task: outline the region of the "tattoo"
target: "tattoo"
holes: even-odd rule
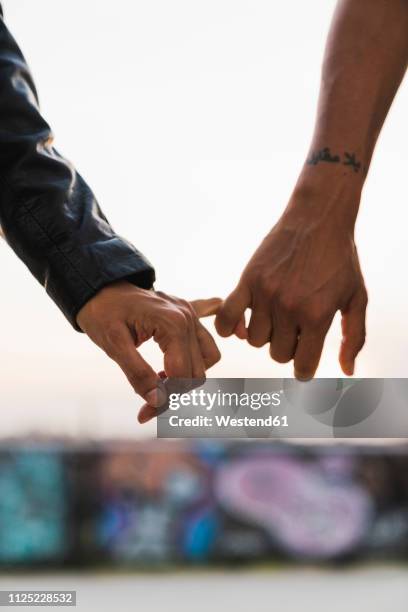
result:
[[[361,163],[356,158],[356,153],[351,153],[345,152],[342,159],[338,154],[332,154],[329,147],[326,147],[311,153],[309,160],[308,158],[306,164],[315,166],[321,162],[336,163],[341,163],[345,166],[348,166],[353,169],[354,172],[358,173],[361,169]],[[363,170],[365,171],[365,167]]]
[[[333,163],[339,163],[341,158],[337,155],[332,156],[330,152],[330,148],[326,147],[316,152],[313,152],[311,156],[306,162],[310,165],[317,165],[318,163],[323,161]]]
[[[354,172],[358,172],[359,171],[361,167],[361,163],[357,162],[355,154],[350,154],[346,152],[344,154],[345,158],[345,162],[344,160],[343,165],[350,166],[353,168]]]

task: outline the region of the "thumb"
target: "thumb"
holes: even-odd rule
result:
[[[222,303],[221,298],[211,298],[207,299],[201,299],[189,301],[198,318],[207,317],[213,315],[217,313]]]
[[[355,364],[355,360],[358,354],[364,345],[366,333],[365,324],[367,301],[367,296],[365,288],[354,295],[351,301],[346,309],[342,311],[342,329],[343,337],[339,356],[339,360],[342,370],[346,375],[351,376],[354,372]]]
[[[220,336],[227,337],[234,333],[238,325],[238,330],[242,328],[242,323],[245,311],[250,306],[251,300],[250,290],[244,285],[239,284],[236,288],[227,298],[221,306],[218,311],[215,322],[216,329]]]

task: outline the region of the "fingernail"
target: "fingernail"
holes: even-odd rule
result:
[[[299,372],[295,372],[295,378],[300,382],[307,382],[313,379],[313,375],[309,375],[300,373]]]
[[[354,362],[347,362],[349,363],[345,364],[345,372],[348,376],[352,376],[354,374],[355,364]]]
[[[167,396],[165,390],[159,386],[150,391],[145,395],[145,399],[148,404],[154,408],[158,408],[162,406],[167,400]]]
[[[146,411],[144,412],[140,412],[137,418],[140,424],[143,424],[147,422],[152,419],[154,415],[150,414]]]

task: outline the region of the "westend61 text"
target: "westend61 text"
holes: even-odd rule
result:
[[[204,427],[209,428],[216,427],[220,428],[235,427],[263,427],[267,428],[280,427],[288,427],[288,416],[270,415],[266,417],[249,417],[247,416],[238,418],[224,415],[218,415],[213,418],[208,416],[198,415],[194,417],[180,417],[177,415],[172,415],[168,420],[170,427],[195,427],[200,428]]]

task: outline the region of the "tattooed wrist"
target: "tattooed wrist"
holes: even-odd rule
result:
[[[354,173],[361,173],[366,174],[366,169],[360,160],[358,160],[356,153],[346,151],[342,154],[336,153],[332,154],[331,150],[328,146],[312,152],[306,162],[310,166],[315,166],[321,163],[340,164],[344,166],[348,166]]]

